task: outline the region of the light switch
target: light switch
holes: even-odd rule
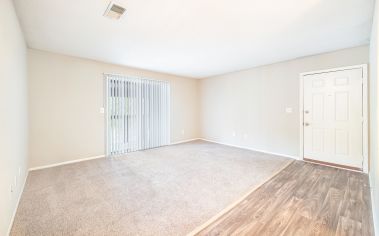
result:
[[[292,113],[293,111],[294,110],[290,107],[287,107],[285,110],[286,113]]]
[[[100,110],[99,110],[102,115],[103,113],[104,115],[105,111],[104,107],[101,107]]]

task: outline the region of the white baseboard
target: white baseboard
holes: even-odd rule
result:
[[[19,205],[21,199],[26,183],[26,181],[28,177],[29,171],[26,171],[26,175],[22,184],[22,187],[19,193],[19,194],[15,208],[13,212],[10,224],[8,230],[7,235],[9,236],[11,232],[11,231],[15,218]]]
[[[372,175],[369,175],[370,188],[371,198],[371,202],[373,218],[374,230],[374,235],[375,235],[379,236],[379,221],[378,216],[379,218],[379,212],[376,212],[376,204],[379,204],[375,202],[373,187],[374,180],[373,182],[372,178]]]
[[[235,145],[226,143],[219,142],[202,138],[195,138],[193,139],[189,139],[176,142],[172,142],[168,145],[174,145],[193,141],[197,140],[201,140],[220,144],[239,148],[255,151],[269,154],[274,155],[282,156],[294,159],[298,159],[298,157],[293,156],[284,154],[271,152],[269,151],[256,149],[244,146]],[[85,161],[101,158],[105,158],[105,155],[98,155],[100,156],[96,156],[78,159],[70,161],[63,162],[47,165],[29,168],[29,171],[31,171],[49,168],[64,165],[80,162]]]
[[[174,145],[184,143],[193,141],[197,140],[201,140],[201,138],[195,138],[193,139],[189,139],[176,142],[172,142],[168,145]]]
[[[220,144],[239,148],[255,151],[274,155],[282,156],[294,159],[298,159],[299,158],[294,156],[278,153],[276,153],[264,150],[255,149],[248,147],[236,145],[225,143],[215,141],[202,138],[195,138],[193,139],[189,139],[176,142],[172,142],[168,145],[174,145],[193,141],[197,140],[201,140]],[[96,156],[79,159],[63,162],[47,165],[29,168],[29,171],[31,171],[49,168],[64,165],[80,162],[85,161],[101,158],[105,158],[105,155],[98,155],[100,156]]]
[[[203,138],[198,138],[201,140],[210,142],[220,144],[229,146],[238,148],[245,149],[258,152],[274,155],[286,157],[294,159],[299,160],[299,157],[285,154],[272,152],[264,150],[251,148],[250,147],[237,145],[226,143],[216,141]]]
[[[91,160],[100,158],[104,158],[106,156],[104,155],[99,155],[97,156],[96,156],[84,158],[68,161],[56,163],[54,164],[46,165],[35,167],[29,168],[29,171],[31,171],[43,169],[59,166],[64,165],[71,164],[79,162]],[[197,140],[200,138],[195,138],[193,139],[189,139],[176,142],[173,142],[168,145],[173,145]]]
[[[31,171],[43,169],[59,166],[64,165],[80,162],[85,161],[101,158],[103,158],[106,156],[104,155],[100,155],[96,156],[90,157],[79,159],[78,159],[70,161],[63,162],[47,165],[35,167],[29,168],[29,171]]]

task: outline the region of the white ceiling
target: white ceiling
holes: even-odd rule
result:
[[[361,45],[369,43],[373,11],[374,0],[166,0],[120,0],[115,2],[125,6],[128,12],[119,22],[102,16],[109,2],[108,0],[14,0],[29,47],[117,64],[150,70],[197,78],[205,77],[314,54]]]

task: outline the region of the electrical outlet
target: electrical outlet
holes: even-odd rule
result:
[[[185,133],[184,129],[182,129],[181,132],[182,135],[186,134]]]
[[[234,131],[233,130],[232,136],[235,137],[236,136],[236,132]]]
[[[8,195],[9,196],[9,200],[12,200],[13,196],[13,194],[14,188],[12,184],[10,186],[10,190],[9,188],[10,191]]]

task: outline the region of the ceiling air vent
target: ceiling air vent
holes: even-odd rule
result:
[[[125,13],[126,9],[123,7],[112,2],[110,2],[104,14],[104,16],[112,19],[120,19],[123,14]]]

